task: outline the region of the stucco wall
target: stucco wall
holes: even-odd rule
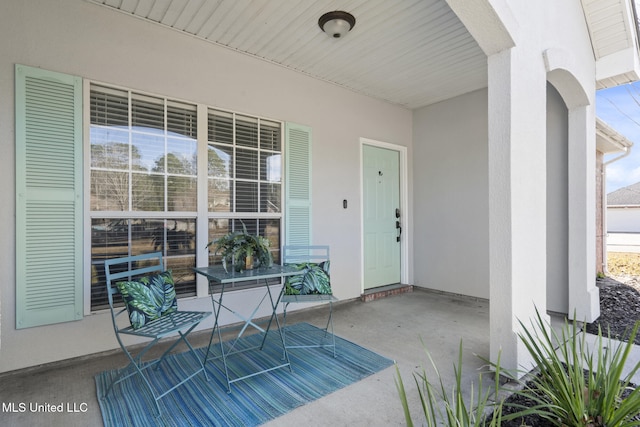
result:
[[[594,274],[595,254],[595,106],[595,62],[582,4],[576,1],[560,2],[550,0],[526,2],[447,0],[487,54],[488,72],[488,137],[490,288],[491,359],[495,360],[500,356],[504,367],[515,370],[531,363],[525,347],[517,340],[518,320],[535,317],[535,309],[546,312],[547,242],[546,83],[552,82],[569,109],[568,124],[569,189],[568,194],[569,311],[576,313],[577,318],[591,321],[599,315],[599,303]],[[416,178],[416,192],[420,184]],[[416,151],[420,141],[416,138]],[[416,260],[420,259],[416,249]]]
[[[547,257],[546,261],[547,305],[548,310],[560,313],[568,313],[568,207],[568,124],[567,107],[559,94],[552,85],[547,84],[547,142],[546,146],[547,168]]]
[[[355,298],[361,294],[360,259],[360,213],[359,138],[364,137],[408,147],[408,156],[412,157],[412,113],[408,110],[369,98],[177,32],[170,31],[80,0],[33,0],[26,2],[3,2],[0,8],[0,38],[3,52],[0,59],[0,178],[3,183],[3,202],[0,206],[0,220],[6,233],[0,241],[0,268],[4,279],[0,285],[2,322],[1,327],[0,372],[114,348],[116,344],[106,314],[88,315],[82,321],[15,331],[15,235],[14,64],[18,63],[75,75],[136,90],[202,103],[212,106],[311,126],[313,131],[313,235],[316,243],[332,245],[332,280],[337,296],[342,299]],[[183,308],[211,309],[209,297],[181,301]],[[239,301],[251,300],[256,297],[251,292],[234,294]],[[349,200],[349,209],[343,209],[342,199]]]
[[[414,169],[415,204],[414,225],[415,232],[414,249],[414,269],[415,285],[443,291],[485,298],[489,298],[489,234],[487,140],[487,90],[480,90],[414,111],[414,154],[416,163]]]

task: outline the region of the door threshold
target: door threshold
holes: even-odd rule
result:
[[[393,284],[374,288],[366,289],[361,296],[361,300],[364,302],[369,302],[378,299],[399,294],[411,292],[413,291],[413,285],[399,284]]]

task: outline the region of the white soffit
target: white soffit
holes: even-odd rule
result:
[[[601,89],[640,80],[640,65],[637,26],[633,0],[581,0],[583,7],[596,61],[596,70],[597,88]]]
[[[444,0],[347,0],[337,1],[275,0],[88,0],[94,3],[224,46],[338,85],[366,95],[410,108],[417,108],[485,87],[487,83],[487,60],[481,49]],[[357,21],[353,30],[341,39],[333,39],[321,31],[317,23],[321,14],[333,10],[344,10],[354,15]]]

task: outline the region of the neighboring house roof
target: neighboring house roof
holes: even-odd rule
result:
[[[612,192],[607,195],[607,207],[626,206],[640,206],[640,182],[621,188]]]

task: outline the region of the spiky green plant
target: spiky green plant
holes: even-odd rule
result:
[[[627,343],[616,343],[609,338],[604,339],[600,328],[595,343],[595,352],[589,349],[586,342],[586,334],[581,332],[575,320],[570,324],[566,321],[559,336],[536,310],[536,316],[529,329],[521,322],[522,331],[519,335],[539,370],[539,374],[532,381],[533,387],[526,386],[517,393],[534,401],[535,405],[531,407],[515,406],[520,410],[513,414],[505,415],[504,419],[515,419],[528,415],[536,415],[546,419],[557,426],[622,427],[640,426],[640,421],[632,419],[640,412],[640,389],[630,387],[632,377],[640,368],[640,363],[636,363],[625,376],[623,371],[634,342],[640,323],[636,323]]]
[[[463,395],[462,374],[462,341],[460,341],[457,366],[454,362],[455,385],[449,395],[446,390],[441,376],[429,352],[425,349],[426,355],[435,371],[437,380],[435,384],[430,381],[424,368],[413,375],[417,386],[422,409],[427,426],[434,426],[447,425],[453,427],[484,426],[495,427],[501,424],[502,402],[490,402],[490,395],[498,396],[500,371],[498,360],[494,374],[494,388],[484,391],[482,383],[482,374],[480,374],[476,391],[471,383],[470,398],[467,403]],[[396,363],[396,376],[395,381],[403,409],[407,426],[411,427],[414,425],[411,415],[406,390],[399,369]],[[493,410],[490,419],[485,419],[487,412]]]

